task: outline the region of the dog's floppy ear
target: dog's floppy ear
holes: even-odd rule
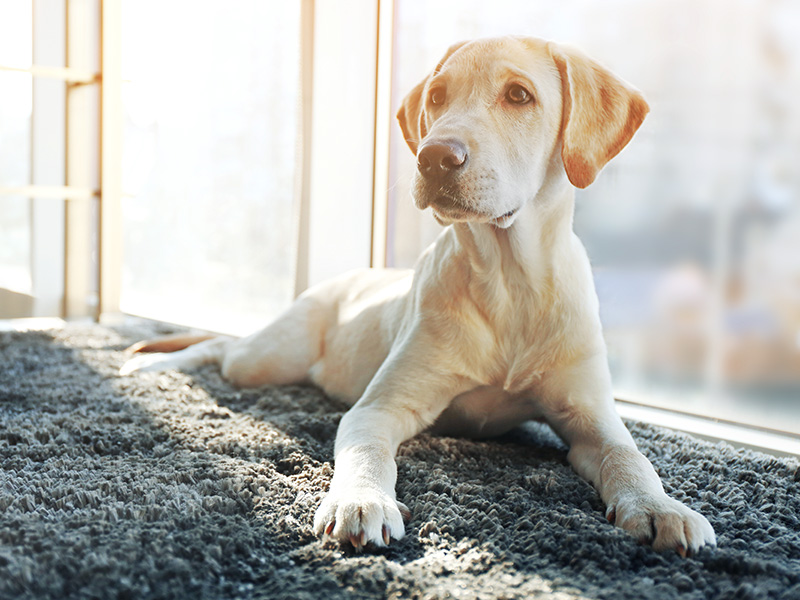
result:
[[[428,81],[440,71],[447,59],[467,42],[459,42],[449,47],[435,69],[409,92],[404,99],[397,113],[397,117],[405,140],[412,152],[416,155],[419,143],[427,134],[427,129],[424,111],[424,95]]]
[[[413,153],[416,155],[419,142],[424,138],[427,133],[423,111],[423,93],[429,77],[426,77],[409,92],[402,102],[401,106],[396,115],[403,133],[405,141]]]
[[[593,182],[599,172],[630,140],[645,118],[650,108],[641,93],[633,88],[602,66],[575,49],[550,42],[548,48],[561,76],[563,97],[562,142],[562,158],[566,173],[571,183],[578,188],[585,188]]]

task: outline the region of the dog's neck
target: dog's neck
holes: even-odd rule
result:
[[[547,180],[535,197],[527,202],[520,210],[516,220],[509,228],[503,229],[491,224],[481,223],[456,223],[454,227],[458,241],[469,261],[473,273],[479,277],[491,278],[516,271],[521,271],[523,276],[521,280],[529,282],[532,287],[537,288],[541,282],[550,280],[558,264],[565,264],[561,258],[564,252],[568,252],[573,240],[572,223],[574,204],[574,190],[565,177],[554,177]]]

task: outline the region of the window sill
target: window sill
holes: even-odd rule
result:
[[[616,406],[621,417],[684,432],[709,441],[725,441],[736,447],[746,448],[778,456],[800,457],[800,437],[771,431],[763,430],[732,423],[722,422],[713,419],[700,417],[618,400]]]

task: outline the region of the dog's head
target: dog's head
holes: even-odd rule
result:
[[[581,189],[592,183],[602,167],[628,143],[649,110],[642,95],[596,62],[576,50],[537,38],[505,37],[457,44],[451,47],[431,74],[407,94],[397,115],[406,140],[418,159],[414,187],[415,204],[421,209],[431,206],[436,220],[443,224],[461,221],[486,222],[505,228],[512,224],[523,205],[534,197],[544,184],[553,159],[560,149],[560,165],[571,183]]]

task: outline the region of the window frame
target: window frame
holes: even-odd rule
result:
[[[121,255],[120,184],[122,113],[121,109],[120,0],[98,0],[96,13],[88,3],[65,3],[54,6],[44,1],[32,0],[33,63],[30,67],[0,66],[0,71],[28,73],[32,77],[33,103],[31,122],[31,184],[23,186],[0,186],[0,195],[19,195],[30,199],[31,221],[31,254],[30,258],[32,317],[60,316],[65,318],[92,317],[98,320],[104,314],[118,311]],[[96,273],[92,268],[94,248],[97,252]],[[45,66],[41,63],[62,64],[66,66]],[[95,134],[83,135],[87,130]]]

